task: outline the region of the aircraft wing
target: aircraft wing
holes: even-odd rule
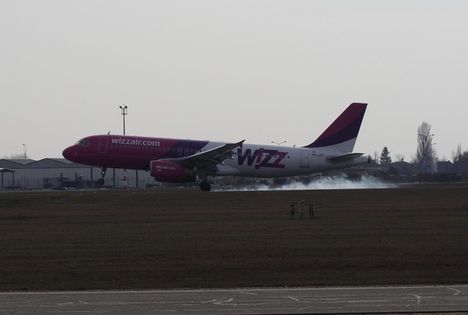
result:
[[[187,167],[192,167],[198,169],[203,169],[209,172],[216,173],[216,164],[221,164],[225,160],[234,156],[232,150],[242,145],[245,140],[235,143],[230,143],[226,144],[201,152],[188,156],[179,158],[171,159],[170,160],[181,164]]]

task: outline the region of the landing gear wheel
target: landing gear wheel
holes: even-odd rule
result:
[[[211,190],[211,186],[207,181],[203,181],[200,183],[200,187],[201,191],[209,191]]]
[[[106,173],[106,169],[107,170],[104,166],[101,171],[101,178],[98,180],[97,181],[98,185],[103,186],[105,182],[104,178]]]

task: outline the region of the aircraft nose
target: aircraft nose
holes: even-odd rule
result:
[[[74,154],[74,149],[73,147],[69,147],[65,149],[62,153],[63,157],[66,159],[71,161],[72,160],[73,152]]]

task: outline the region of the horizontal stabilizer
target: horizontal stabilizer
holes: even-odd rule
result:
[[[333,157],[328,158],[327,160],[333,163],[337,163],[350,161],[363,155],[363,153],[349,153],[351,154],[347,154]]]

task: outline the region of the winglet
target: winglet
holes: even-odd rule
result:
[[[361,124],[367,107],[367,103],[352,103],[314,142],[304,147],[309,148],[335,146],[342,151],[347,152],[351,152],[354,146],[355,141],[358,135]]]

